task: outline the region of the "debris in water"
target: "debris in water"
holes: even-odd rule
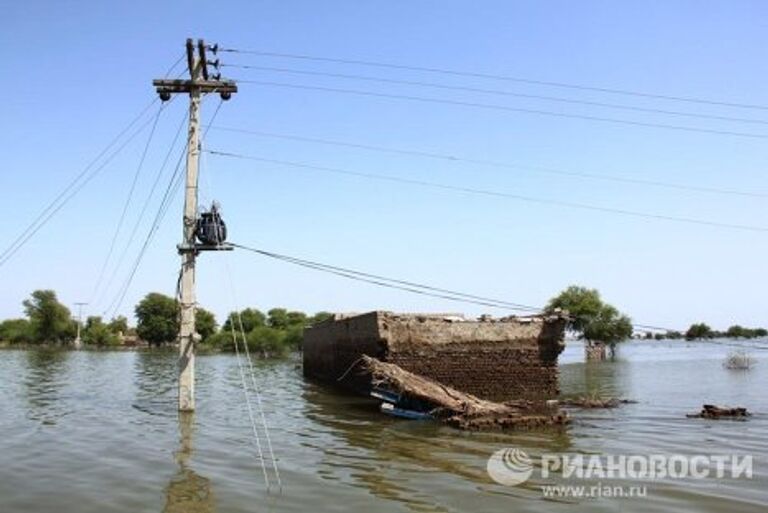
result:
[[[691,418],[697,418],[716,419],[727,418],[739,420],[744,420],[751,415],[745,407],[725,407],[708,404],[705,404],[699,413],[687,414],[686,417]]]
[[[615,408],[624,404],[636,404],[637,401],[627,399],[609,398],[604,398],[604,399],[593,397],[577,397],[575,398],[563,399],[559,401],[560,405],[567,406],[585,408]]]
[[[373,384],[371,395],[382,400],[387,406],[382,408],[386,413],[409,418],[433,418],[454,427],[471,430],[484,430],[520,428],[528,428],[540,426],[563,425],[569,421],[567,414],[554,408],[530,401],[514,401],[498,403],[481,399],[473,395],[464,393],[430,379],[411,373],[394,364],[384,362],[368,356],[362,356],[360,360],[360,371],[371,376]]]

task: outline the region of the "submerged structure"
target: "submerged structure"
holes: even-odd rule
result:
[[[358,315],[339,315],[305,330],[303,344],[303,367],[305,376],[328,383],[339,384],[368,395],[374,386],[372,373],[366,371],[363,356],[371,357],[385,364],[393,364],[408,372],[484,400],[504,402],[523,400],[540,401],[556,397],[559,391],[557,359],[564,346],[564,331],[568,317],[559,314],[495,319],[484,317],[476,320],[453,314],[397,314],[381,310]]]

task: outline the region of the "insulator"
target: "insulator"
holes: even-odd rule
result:
[[[215,55],[217,54],[219,46],[218,47],[218,43],[212,46],[208,46],[208,49]]]
[[[159,94],[160,99],[164,102],[170,100],[171,96],[171,93],[167,91],[161,91]]]
[[[227,100],[231,99],[231,93],[229,92],[221,92],[220,95],[221,99],[226,101]]]
[[[217,59],[213,61],[209,60],[207,61],[209,65],[210,65],[218,69],[220,65],[220,59]]]

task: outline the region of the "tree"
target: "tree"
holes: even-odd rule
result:
[[[213,313],[201,307],[197,307],[195,314],[196,331],[200,335],[202,343],[205,343],[217,330],[217,324]]]
[[[703,323],[698,323],[692,324],[689,328],[686,333],[685,338],[689,340],[707,338],[714,338],[714,333],[711,328],[707,324],[702,322]]]
[[[314,325],[334,317],[333,313],[322,311],[316,313],[311,317],[309,321],[309,325]]]
[[[582,333],[591,320],[599,316],[603,303],[597,290],[579,286],[570,286],[557,296],[551,299],[545,308],[546,312],[551,313],[558,309],[567,311],[571,318],[569,322],[569,328],[574,331]]]
[[[283,354],[288,351],[285,342],[285,332],[268,326],[262,326],[254,328],[247,336],[247,342],[250,351],[256,351],[260,352],[265,356],[278,355]]]
[[[240,328],[240,321],[242,321],[242,325],[243,331],[247,333],[259,326],[265,326],[267,318],[264,313],[257,309],[248,308],[239,312],[239,318],[237,312],[230,313],[222,328],[225,331],[233,331],[233,325],[238,331]]]
[[[119,316],[112,319],[108,325],[110,331],[115,334],[121,334],[125,335],[128,331],[128,319],[124,316]]]
[[[289,324],[289,320],[288,311],[283,308],[274,308],[268,311],[267,326],[278,329],[283,329],[287,328]]]
[[[610,305],[604,304],[596,316],[584,327],[583,334],[584,338],[591,341],[596,341],[604,343],[614,347],[616,343],[623,341],[631,337],[633,329],[631,321],[629,317],[619,313],[617,309]]]
[[[179,330],[178,307],[177,300],[159,293],[149,293],[141,300],[135,308],[135,313],[137,320],[137,335],[151,345],[158,346],[175,340]]]
[[[597,290],[579,286],[570,286],[557,296],[551,299],[545,308],[546,313],[553,313],[558,309],[567,311],[571,318],[569,322],[569,329],[578,332],[581,338],[594,342],[604,343],[614,348],[615,344],[631,337],[632,333],[632,323],[629,317],[621,313],[613,306],[603,302]]]
[[[25,300],[23,304],[26,314],[30,320],[32,337],[34,341],[43,343],[48,342],[61,342],[73,338],[74,334],[74,326],[69,309],[58,301],[56,294],[53,290],[38,290],[33,292],[30,299]]]
[[[9,319],[0,323],[0,341],[7,342],[13,344],[22,344],[31,343],[33,339],[32,327],[30,321],[26,319]]]
[[[85,344],[100,346],[114,346],[119,345],[120,341],[118,335],[110,329],[110,325],[104,323],[100,316],[89,316],[83,331],[83,340]]]

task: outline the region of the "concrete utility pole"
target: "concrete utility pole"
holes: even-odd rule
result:
[[[73,304],[78,307],[77,335],[75,340],[74,345],[75,349],[80,349],[82,346],[81,334],[82,314],[82,307],[88,304],[84,302],[77,302]]]
[[[182,259],[180,290],[179,375],[179,411],[195,411],[194,386],[194,345],[197,335],[195,329],[195,263],[197,254],[201,250],[227,248],[203,246],[196,243],[198,180],[200,145],[200,106],[203,95],[210,93],[218,93],[223,100],[227,100],[237,91],[237,87],[233,81],[221,80],[220,74],[209,76],[208,64],[218,67],[218,62],[208,62],[206,55],[207,50],[211,50],[215,55],[218,46],[208,48],[201,38],[195,45],[192,39],[187,39],[186,45],[187,61],[190,80],[172,80],[164,79],[154,80],[153,84],[163,101],[168,101],[173,93],[188,93],[190,98],[188,139],[187,146],[185,199],[183,219],[183,242],[177,247]]]

